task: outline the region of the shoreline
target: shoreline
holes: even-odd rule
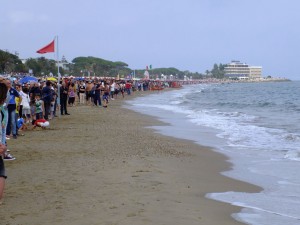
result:
[[[224,176],[220,173],[231,169],[231,165],[226,156],[216,152],[210,148],[199,145],[191,141],[163,136],[146,127],[163,125],[163,123],[150,116],[141,114],[124,107],[124,100],[110,101],[110,106],[106,109],[87,106],[68,107],[72,116],[64,116],[52,122],[49,130],[26,131],[25,136],[14,140],[9,140],[9,147],[17,158],[14,162],[6,162],[8,178],[5,191],[4,201],[0,215],[4,223],[35,224],[66,224],[71,220],[74,225],[91,224],[202,224],[208,225],[223,224],[244,224],[235,220],[231,215],[240,211],[241,207],[233,206],[229,204],[216,201],[205,197],[207,193],[224,192],[228,191],[257,192],[262,191],[259,187]],[[126,96],[125,101],[131,99]]]

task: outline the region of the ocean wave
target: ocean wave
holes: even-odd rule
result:
[[[287,152],[284,156],[285,160],[286,159],[297,161],[300,161],[300,149],[298,150],[291,150]]]
[[[250,114],[256,111],[243,112],[239,110],[228,110],[225,108],[210,108],[205,104],[203,104],[199,101],[194,99],[194,89],[187,89],[182,91],[168,93],[165,95],[155,95],[149,96],[148,100],[143,99],[137,100],[134,104],[137,108],[141,108],[145,110],[152,108],[148,111],[153,111],[152,109],[162,110],[174,113],[178,113],[182,114],[192,123],[199,126],[204,126],[209,128],[218,129],[216,137],[224,139],[227,143],[227,145],[236,148],[250,148],[253,150],[281,151],[290,150],[292,151],[297,150],[296,145],[300,143],[300,138],[297,134],[286,131],[285,127],[279,127],[277,128],[270,126],[268,115],[263,114],[261,115]],[[274,121],[273,125],[278,122],[281,122],[280,118]],[[162,113],[163,117],[168,114]]]
[[[300,141],[300,135],[296,134],[288,133],[289,134],[285,134],[284,137],[287,141],[292,141],[297,142],[295,141]]]
[[[214,128],[219,130],[218,137],[223,138],[227,140],[228,146],[232,146],[249,148],[256,149],[270,149],[270,151],[295,150],[295,143],[300,142],[299,136],[295,134],[287,134],[284,130],[280,129],[273,128],[261,126],[256,124],[258,117],[253,115],[250,115],[239,112],[223,112],[208,110],[202,110],[197,112],[193,111],[189,111],[190,114],[186,117],[194,124],[208,127]]]
[[[176,127],[177,118],[183,125],[188,121],[192,123],[193,138],[201,144],[208,140],[200,141],[204,132],[208,134],[209,143],[219,151],[229,156],[230,160],[233,164],[233,170],[222,174],[261,186],[265,189],[260,193],[244,196],[240,193],[235,193],[215,196],[217,200],[229,202],[247,208],[239,216],[246,219],[251,224],[299,224],[299,207],[300,195],[299,188],[300,182],[297,170],[300,162],[299,105],[299,94],[296,94],[295,89],[289,88],[293,83],[285,84],[235,84],[223,86],[189,86],[174,92],[150,97],[137,102],[136,107],[142,108],[146,111],[162,118],[166,115],[174,116],[170,124]],[[286,84],[286,95],[282,94]],[[197,134],[197,125],[200,129]],[[174,115],[179,113],[184,116]]]

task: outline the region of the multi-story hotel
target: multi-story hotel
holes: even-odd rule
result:
[[[257,79],[262,78],[262,67],[260,66],[250,66],[249,69],[249,78],[252,79]]]
[[[258,66],[249,66],[249,65],[245,63],[241,63],[240,61],[232,61],[232,62],[227,64],[225,67],[225,77],[230,78],[249,79],[257,79],[262,77],[262,67]]]

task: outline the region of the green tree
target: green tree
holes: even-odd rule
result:
[[[28,70],[32,70],[34,74],[35,73],[41,73],[41,67],[38,63],[36,59],[30,58],[25,62],[26,68],[27,66]]]
[[[25,67],[21,60],[20,60],[18,56],[2,50],[0,50],[0,73],[4,73],[21,72],[25,72]]]
[[[224,78],[225,70],[224,72],[225,65],[219,64],[219,65],[215,63],[212,70],[211,71],[212,77],[219,79],[220,79]]]
[[[73,66],[73,72],[75,76],[83,75],[87,76],[89,74],[94,74],[97,76],[109,76],[114,77],[121,73],[130,73],[131,70],[128,68],[128,64],[119,61],[115,62],[110,61],[90,56],[88,57],[79,57],[75,58],[72,60]]]
[[[57,74],[57,69],[56,62],[53,60],[46,59],[45,57],[40,57],[35,59],[33,58],[29,58],[26,62],[25,64],[28,70],[32,70],[34,75],[39,76],[45,75],[49,75],[51,73],[53,74]],[[60,70],[60,72],[63,76],[64,72],[61,67]]]

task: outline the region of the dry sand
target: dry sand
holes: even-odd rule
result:
[[[88,106],[69,107],[70,116],[64,116],[51,122],[51,127],[47,130],[26,131],[24,137],[20,137],[16,140],[9,140],[9,148],[17,160],[6,163],[8,178],[6,185],[4,202],[0,207],[0,225],[141,225],[145,224],[162,225],[221,225],[227,225],[241,224],[231,217],[232,213],[239,212],[240,208],[205,198],[206,193],[232,191],[250,192],[261,191],[258,187],[222,176],[220,172],[230,169],[230,164],[226,161],[226,157],[209,149],[185,140],[176,139],[160,135],[145,126],[163,124],[149,116],[142,115],[122,107],[124,100],[116,100],[111,102],[107,109]]]

